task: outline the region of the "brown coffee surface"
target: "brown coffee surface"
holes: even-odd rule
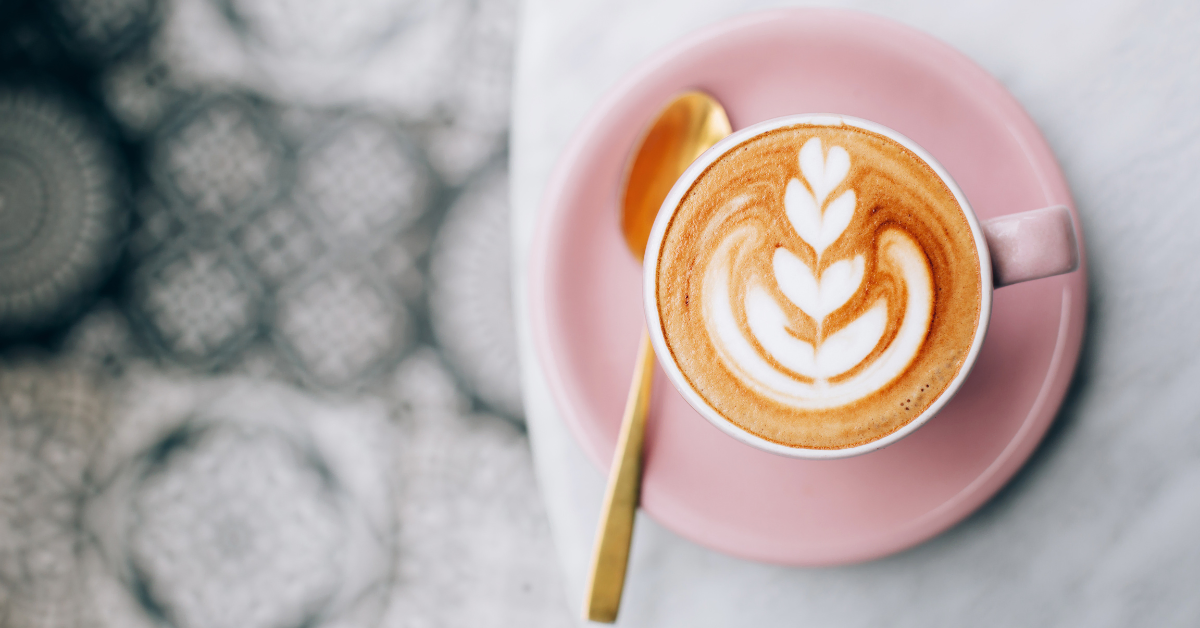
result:
[[[695,391],[720,415],[749,432],[785,446],[819,449],[842,449],[868,443],[893,433],[917,417],[942,395],[963,366],[979,326],[983,288],[978,254],[968,220],[949,188],[923,160],[893,139],[851,126],[796,125],[765,132],[729,150],[706,169],[684,195],[666,229],[658,260],[656,297],[663,335],[672,358]]]

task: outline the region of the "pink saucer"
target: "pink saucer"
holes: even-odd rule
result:
[[[561,414],[591,459],[603,470],[609,467],[643,322],[640,267],[623,244],[618,224],[618,195],[628,154],[642,129],[673,94],[694,87],[709,92],[725,105],[735,129],[788,113],[833,112],[870,119],[896,129],[929,150],[953,175],[982,219],[1058,204],[1074,207],[1059,167],[1035,125],[999,83],[963,55],[923,33],[871,15],[835,10],[783,10],[751,15],[698,32],[655,56],[620,84],[592,112],[562,156],[545,196],[531,259],[532,314],[538,352]],[[1087,300],[1085,263],[1075,273],[1000,289],[995,295],[992,324],[976,367],[956,397],[929,423],[895,446],[856,458],[834,461],[806,461],[775,456],[739,443],[703,420],[658,372],[647,436],[642,508],[662,525],[706,547],[748,559],[795,565],[830,565],[872,560],[919,544],[964,519],[1006,483],[1035,449],[1060,406],[1079,355]]]

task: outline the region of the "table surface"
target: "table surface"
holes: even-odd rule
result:
[[[877,626],[974,625],[1191,626],[1200,618],[1200,603],[1191,590],[1200,575],[1200,490],[1200,387],[1200,318],[1200,281],[1187,274],[1199,265],[1200,192],[1192,174],[1200,159],[1200,5],[1189,1],[1048,3],[1034,1],[959,3],[928,0],[894,4],[879,2],[822,3],[877,13],[930,33],[962,51],[998,78],[1029,111],[1059,159],[1078,205],[1089,249],[1091,304],[1081,365],[1063,408],[1043,445],[1010,485],[968,520],[926,544],[892,557],[862,565],[817,569],[786,568],[737,560],[691,544],[639,515],[620,626],[796,625]],[[527,420],[540,484],[562,566],[568,603],[578,609],[603,489],[604,475],[589,463],[558,415],[534,356],[530,338],[525,270],[539,202],[557,158],[586,113],[622,76],[663,46],[700,27],[778,2],[656,0],[558,2],[525,0],[518,42],[511,147],[514,273]]]

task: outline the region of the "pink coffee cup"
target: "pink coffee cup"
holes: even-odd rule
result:
[[[1079,265],[1078,241],[1070,212],[1065,206],[1055,206],[1017,213],[980,223],[964,194],[945,169],[925,150],[910,139],[891,129],[867,120],[834,114],[801,114],[772,119],[735,132],[722,140],[702,155],[681,175],[664,201],[651,232],[644,261],[644,306],[652,343],[664,372],[688,403],[717,428],[741,442],[769,452],[796,458],[831,459],[850,457],[875,451],[896,442],[915,431],[939,412],[958,390],[974,365],[989,326],[993,289],[1074,271]],[[870,442],[841,449],[814,449],[790,446],[765,439],[746,430],[722,416],[696,391],[674,361],[666,343],[656,299],[660,252],[668,224],[685,194],[700,175],[722,155],[756,136],[780,128],[799,124],[830,126],[847,125],[882,135],[904,146],[928,165],[953,194],[969,223],[980,263],[981,287],[979,319],[967,356],[954,379],[926,410],[896,431]]]

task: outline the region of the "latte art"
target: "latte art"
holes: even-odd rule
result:
[[[745,292],[741,313],[754,340],[743,337],[730,290],[739,246],[752,245],[764,237],[751,227],[727,235],[706,272],[704,318],[719,355],[746,385],[767,396],[799,408],[826,408],[854,401],[885,386],[910,364],[924,340],[932,307],[932,280],[922,252],[912,239],[899,230],[889,230],[876,244],[887,261],[900,270],[898,278],[907,297],[901,307],[890,308],[900,321],[894,340],[867,368],[841,381],[829,381],[861,365],[882,341],[890,319],[886,294],[838,330],[828,330],[827,319],[861,289],[866,265],[862,255],[829,263],[820,274],[783,245],[774,249],[771,278],[753,277]],[[823,160],[820,138],[810,138],[800,151],[800,165],[807,187],[798,179],[789,180],[784,197],[786,216],[799,238],[815,252],[815,268],[821,268],[825,249],[843,235],[855,212],[855,191],[847,190],[826,205],[827,193],[843,181],[849,169],[849,158],[844,148],[833,146]],[[793,323],[768,286],[757,282],[773,279],[781,293],[813,323],[812,335],[795,334]]]
[[[907,424],[932,403],[956,375],[971,344],[979,316],[981,284],[978,259],[969,225],[951,192],[926,164],[893,140],[858,128],[801,125],[768,132],[729,151],[706,169],[684,196],[665,233],[658,266],[658,304],[665,340],[683,374],[705,401],[729,420],[762,438],[792,446],[832,449],[850,447],[880,438]]]

